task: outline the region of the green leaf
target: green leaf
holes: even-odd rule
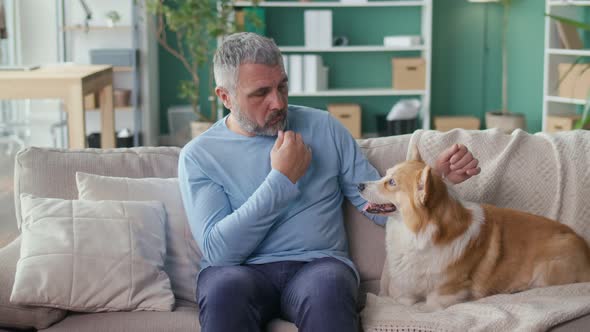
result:
[[[568,18],[560,16],[550,14],[546,13],[545,16],[547,16],[564,23],[569,24],[578,28],[585,30],[590,31],[590,24],[588,24]]]
[[[574,125],[574,129],[582,129],[586,127],[590,122],[590,94],[588,94],[581,119],[577,120]]]

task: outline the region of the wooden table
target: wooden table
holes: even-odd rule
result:
[[[113,70],[111,65],[64,65],[62,66],[50,66],[28,71],[0,71],[0,99],[63,99],[67,114],[68,140],[70,148],[86,148],[84,96],[97,91],[100,95],[101,127],[101,148],[115,148],[115,136],[113,98]]]

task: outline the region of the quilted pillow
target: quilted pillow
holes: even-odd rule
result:
[[[23,215],[21,251],[10,301],[15,304],[51,307],[83,312],[124,311],[137,311],[141,310],[168,311],[173,310],[174,300],[169,279],[163,269],[165,253],[165,210],[161,202],[89,201],[77,201],[48,198],[38,198],[21,193],[21,207]]]
[[[28,329],[36,328],[37,329],[44,329],[61,320],[65,317],[67,311],[54,308],[27,306],[21,306],[10,303],[10,296],[14,279],[21,243],[20,237],[7,246],[0,249],[0,330],[5,327],[9,328]]]
[[[165,179],[161,178],[124,178],[103,176],[77,172],[75,176],[80,200],[95,200],[154,201],[160,201],[164,204],[168,218],[166,229],[167,254],[165,262],[164,269],[170,278],[173,292],[177,298],[192,302],[196,302],[196,280],[199,269],[201,254],[191,232],[184,209],[179,188],[178,180],[174,178]]]

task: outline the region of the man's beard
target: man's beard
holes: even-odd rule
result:
[[[239,107],[235,107],[232,110],[232,114],[240,127],[247,132],[252,134],[264,136],[276,136],[279,130],[284,130],[286,126],[287,118],[287,109],[283,109],[272,113],[267,116],[265,120],[265,125],[261,126],[247,117],[245,114],[240,111]],[[276,123],[270,125],[268,124],[281,117],[283,118]]]

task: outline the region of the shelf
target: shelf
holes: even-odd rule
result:
[[[88,29],[89,31],[96,30],[116,30],[127,29],[131,29],[131,26],[127,25],[116,25],[112,27],[106,26],[89,26]],[[82,25],[74,25],[72,26],[64,26],[61,28],[65,31],[86,31],[86,27]]]
[[[590,6],[590,1],[583,0],[585,1],[566,1],[568,2],[560,1],[554,1],[549,3],[551,7],[552,6]]]
[[[577,99],[564,97],[552,96],[545,96],[545,100],[548,102],[562,103],[565,104],[584,105],[586,104],[586,100],[582,99]]]
[[[579,56],[590,56],[590,49],[564,49],[550,48],[552,49],[547,49],[547,53],[553,55],[560,55]]]
[[[308,2],[284,1],[264,1],[258,3],[257,7],[293,7],[314,8],[321,7],[319,8],[346,7],[420,7],[425,5],[425,1],[375,1],[360,3],[344,3],[336,1]],[[249,1],[236,1],[233,6],[240,7],[251,7],[255,5]]]
[[[117,111],[121,111],[125,112],[132,111],[135,109],[131,106],[126,106],[124,107],[114,107],[114,110]],[[100,111],[100,108],[96,108],[92,109],[86,109],[86,111],[96,112]]]
[[[310,48],[303,46],[282,46],[278,48],[283,52],[348,52],[387,52],[410,51],[422,51],[426,49],[423,45],[406,47],[391,47],[376,45],[374,46],[339,46],[327,48]]]
[[[289,97],[325,97],[344,96],[342,97],[351,96],[411,96],[424,95],[426,91],[422,90],[394,90],[390,88],[379,88],[375,89],[333,89],[321,91],[313,92],[289,92]]]
[[[114,72],[133,72],[134,70],[134,68],[133,67],[121,66],[114,66],[113,69]]]

